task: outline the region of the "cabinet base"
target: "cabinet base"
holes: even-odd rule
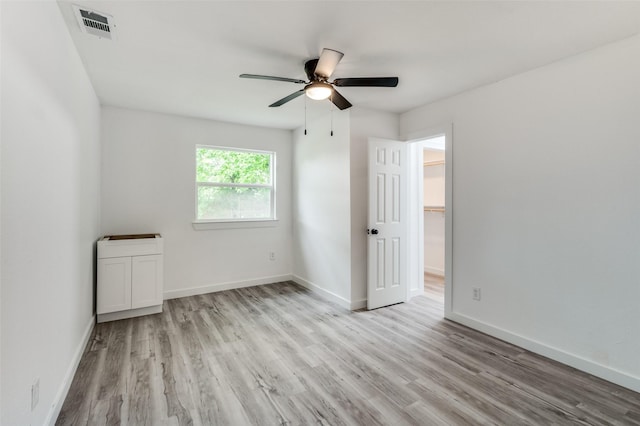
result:
[[[97,322],[99,323],[129,318],[153,314],[161,313],[163,309],[163,304],[159,305],[116,312],[106,313],[97,315]]]

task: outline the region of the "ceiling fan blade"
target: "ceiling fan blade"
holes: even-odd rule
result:
[[[322,52],[319,59],[315,69],[315,74],[318,76],[326,79],[329,78],[344,55],[343,53],[335,50],[325,48]]]
[[[333,104],[341,110],[343,110],[351,107],[352,105],[349,101],[344,98],[337,90],[333,89],[333,92],[329,99],[330,99]]]
[[[396,87],[398,84],[398,77],[358,77],[354,78],[337,78],[331,83],[335,86],[342,87]]]
[[[268,106],[271,107],[278,107],[300,96],[300,95],[304,94],[304,89],[295,92],[277,101],[270,105]]]
[[[243,78],[259,79],[266,80],[270,80],[288,82],[302,84],[306,83],[306,81],[298,79],[294,79],[281,77],[270,76],[250,74],[242,74],[238,77]]]
[[[349,87],[347,86],[356,87],[396,87],[399,81],[398,77],[367,77],[365,78],[339,78],[332,82],[335,86],[342,87]]]

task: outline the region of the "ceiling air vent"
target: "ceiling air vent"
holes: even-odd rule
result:
[[[115,26],[113,22],[113,17],[110,15],[90,10],[74,5],[74,11],[80,27],[83,32],[102,38],[111,39],[115,38],[114,29],[115,31]]]

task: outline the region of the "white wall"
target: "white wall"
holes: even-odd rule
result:
[[[293,132],[294,143],[293,166],[293,214],[294,226],[293,251],[294,255],[293,272],[295,281],[320,293],[347,308],[350,306],[351,284],[350,165],[350,135],[349,110],[341,112],[335,111],[333,119],[334,136],[330,136],[329,116],[324,116],[308,123],[306,136],[302,127]]]
[[[436,206],[441,207],[445,205],[445,168],[444,164],[433,164],[423,166],[423,200],[424,206]],[[444,151],[434,151],[425,149],[423,152],[423,162],[426,163],[440,162],[445,160],[445,155]]]
[[[159,232],[165,238],[164,274],[165,298],[180,297],[247,285],[263,284],[291,278],[291,131],[270,129],[109,107],[104,107],[102,113],[103,160],[102,177],[102,234],[111,234]],[[193,230],[192,222],[195,218],[195,147],[199,144],[276,151],[277,216],[279,220],[275,227],[239,229]],[[276,261],[269,260],[269,251],[276,252]]]
[[[99,181],[100,175],[99,122],[99,104],[56,3],[48,2],[2,2],[2,43],[1,122],[2,156],[1,171],[2,331],[1,383],[2,387],[2,417],[0,421],[3,425],[40,425],[55,418],[93,322],[94,268],[94,244],[99,234]],[[31,412],[31,386],[38,377],[40,381],[39,405]]]
[[[445,214],[441,212],[431,212],[425,211],[423,215],[424,217],[424,272],[441,276],[445,276]]]
[[[352,285],[351,294],[351,309],[357,309],[366,307],[367,289],[367,236],[366,231],[368,224],[368,137],[375,137],[397,140],[399,136],[399,114],[394,114],[374,111],[361,108],[352,107],[350,117],[350,133],[351,137],[350,146],[350,177],[351,181],[350,194],[351,222],[351,281]]]
[[[294,249],[294,277],[297,282],[320,293],[348,309],[359,309],[366,306],[367,248],[368,176],[368,137],[397,139],[399,132],[399,115],[380,112],[354,107],[344,112],[334,111],[334,136],[330,136],[329,129],[330,116],[322,116],[311,121],[307,127],[309,133],[304,136],[304,127],[294,131]]]
[[[435,123],[454,122],[453,221],[453,317],[457,320],[634,389],[640,391],[640,295],[638,254],[640,250],[640,198],[637,186],[640,179],[640,127],[637,123],[640,109],[640,37],[636,36],[401,115],[401,132],[408,137]],[[482,288],[482,301],[472,301],[472,287]]]
[[[2,57],[0,55],[0,424],[2,424],[3,413],[2,383],[1,374],[2,376],[2,341],[3,343],[2,332],[2,285],[2,234],[2,175],[1,171],[2,161],[2,137],[3,135],[1,130],[3,121],[2,116],[2,97],[3,77]],[[3,47],[2,40],[5,36],[0,33],[0,53]],[[3,8],[0,3],[0,26],[2,22],[2,15]]]
[[[2,278],[2,211],[2,178],[1,167],[0,169],[0,376],[2,375],[2,341],[3,343],[2,334]],[[3,83],[0,83],[0,167],[2,164],[2,130],[1,132],[2,124],[2,100],[1,96]],[[2,397],[2,382],[1,377],[0,378],[0,424],[2,423],[3,413],[2,406],[3,408]],[[2,65],[2,58],[0,55],[0,82],[2,82],[3,69]],[[5,37],[0,33],[0,52],[3,46],[1,40]],[[2,22],[2,6],[0,3],[0,26]]]
[[[436,212],[424,211],[423,215],[424,223],[424,271],[433,274],[444,276],[445,264],[445,214],[442,212]],[[429,165],[423,167],[423,200],[424,206],[441,207],[445,206],[445,164],[439,165]],[[445,156],[444,151],[423,150],[423,157],[424,163],[428,162],[445,161]]]

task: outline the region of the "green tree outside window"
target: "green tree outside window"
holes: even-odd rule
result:
[[[273,201],[274,191],[274,163],[275,153],[269,152],[237,150],[225,148],[198,146],[196,150],[197,220],[235,220],[272,219],[274,214],[274,205]]]

